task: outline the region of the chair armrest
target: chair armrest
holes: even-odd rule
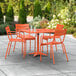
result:
[[[17,32],[15,31],[9,31],[12,32]]]
[[[13,35],[16,34],[16,31],[12,31],[8,32],[9,35]]]

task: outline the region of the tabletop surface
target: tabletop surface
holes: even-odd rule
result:
[[[56,31],[53,29],[31,29],[33,30],[29,29],[27,30],[21,30],[21,32],[32,33],[54,33]]]

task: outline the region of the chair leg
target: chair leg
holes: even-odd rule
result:
[[[42,60],[42,55],[40,55],[40,63]]]
[[[42,60],[42,55],[40,54],[40,63]],[[40,52],[42,51],[41,48],[41,44],[40,47]]]
[[[56,50],[57,52],[57,45],[55,45]]]
[[[56,52],[57,50],[57,45],[55,44]],[[56,40],[55,39],[55,41],[56,41]]]
[[[36,40],[34,40],[34,52],[36,52]]]
[[[10,52],[10,51],[12,43],[11,41],[8,53],[9,56]]]
[[[6,51],[5,58],[6,59],[9,47],[10,43],[10,42],[9,40],[8,46]]]
[[[43,52],[42,49],[43,46],[41,46],[42,41],[41,40],[41,36],[40,39],[40,52]]]
[[[63,55],[65,52],[64,47],[62,43],[61,45],[63,50]],[[61,39],[60,37],[60,41],[63,41]]]
[[[43,50],[41,48],[41,37],[40,40],[40,52],[42,51],[43,53]],[[40,63],[42,60],[42,55],[40,54]],[[43,47],[43,46],[42,45],[42,47]]]
[[[22,55],[23,53],[23,41],[22,43]]]
[[[51,50],[52,52],[51,48],[51,44],[50,46],[50,59],[52,59],[52,53]]]
[[[42,47],[42,53],[43,51],[43,45]],[[42,41],[43,43],[43,38]]]
[[[30,41],[30,52],[31,50],[31,39]]]
[[[16,41],[14,44],[13,53],[15,51]]]
[[[42,52],[42,48],[40,44],[40,52]]]
[[[47,55],[48,53],[48,45],[47,46]],[[47,42],[48,43],[48,39]]]
[[[26,54],[26,40],[24,43],[24,47],[23,58],[25,58]]]
[[[62,43],[61,45],[63,50],[63,55],[65,52],[64,47]]]
[[[51,45],[52,52],[53,60],[53,64],[55,64],[54,54],[53,49],[53,45]]]
[[[67,61],[68,63],[68,58],[65,47],[64,42],[63,44],[64,48]]]

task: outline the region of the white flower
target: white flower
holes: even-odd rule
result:
[[[37,25],[39,22],[36,22]]]
[[[54,22],[54,20],[51,20],[51,22]]]
[[[65,19],[64,22],[65,23],[67,23]]]
[[[69,24],[69,23],[68,22],[68,24]]]
[[[50,22],[46,23],[49,24],[49,23]]]
[[[59,21],[57,18],[56,21]]]
[[[56,26],[52,26],[55,28],[56,28]]]
[[[52,26],[54,25],[53,23]]]
[[[63,21],[66,22],[66,20]]]
[[[50,28],[50,26],[47,27]]]
[[[66,18],[67,21],[70,19]]]
[[[68,22],[63,22],[66,23]]]
[[[61,16],[60,12],[58,15],[59,16]]]
[[[68,20],[70,21],[72,19],[69,18]]]
[[[62,14],[61,17],[63,17]]]
[[[61,17],[62,18],[64,19],[65,18],[62,14]]]
[[[57,16],[53,15],[53,19],[54,18]]]

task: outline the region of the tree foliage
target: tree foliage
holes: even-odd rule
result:
[[[24,0],[22,0],[20,1],[20,5],[19,16],[19,22],[22,24],[26,23],[26,12],[24,4]]]
[[[13,8],[11,4],[9,4],[8,7],[6,15],[6,22],[8,23],[12,23],[14,20],[14,15]]]
[[[34,12],[33,16],[34,18],[38,16],[39,15],[40,15],[42,19],[42,13],[41,6],[39,0],[36,0],[34,4],[34,10],[33,14]]]
[[[49,1],[45,6],[44,9],[44,17],[49,20],[51,19],[51,6]]]
[[[0,8],[0,23],[4,22],[3,21],[3,16],[1,6]]]
[[[51,19],[53,15],[57,15],[61,10],[62,9],[66,8],[65,7],[69,7],[70,13],[73,14],[75,13],[71,10],[73,9],[74,11],[75,9],[72,8],[76,8],[76,0],[38,0],[39,5],[42,5],[39,7],[37,7],[37,11],[35,12],[38,12],[39,8],[42,9],[42,13],[44,14],[41,14],[47,16],[47,18],[50,17],[51,16]],[[14,11],[14,15],[18,16],[19,14],[20,5],[20,1],[23,1],[21,0],[0,0],[0,5],[2,9],[3,14],[6,14],[7,7],[10,1],[10,4],[12,4]],[[27,11],[27,15],[32,15],[33,17],[34,13],[33,11],[35,8],[34,9],[35,5],[35,4],[37,0],[24,0],[24,4],[25,8]],[[50,14],[48,11],[47,13],[47,8],[44,10],[43,10],[45,6],[48,6],[48,2],[50,3]],[[41,9],[39,12],[40,14]],[[45,15],[46,12],[47,15]],[[69,5],[70,6],[68,6],[68,5]],[[72,16],[72,15],[71,14],[71,16]],[[49,8],[49,7],[48,7],[48,8]],[[50,15],[50,16],[49,16],[49,15]]]

